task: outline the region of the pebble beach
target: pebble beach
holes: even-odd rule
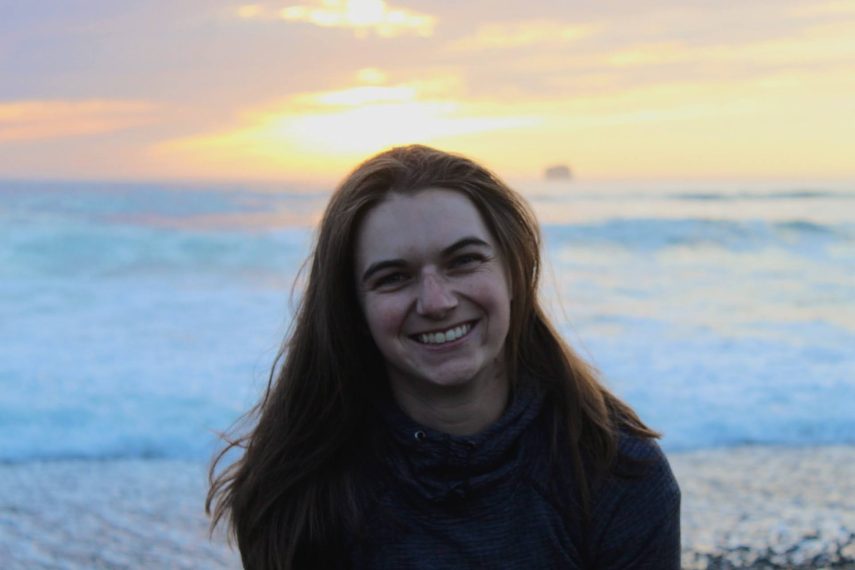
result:
[[[855,446],[829,446],[809,448],[755,447],[700,451],[668,456],[682,489],[682,518],[683,568],[688,569],[720,569],[743,568],[762,569],[855,568]]]
[[[3,569],[240,569],[239,557],[227,544],[222,533],[208,538],[208,522],[202,510],[207,480],[204,466],[194,462],[166,460],[106,460],[37,462],[0,465],[0,558]],[[842,568],[855,569],[855,446],[834,446],[795,448],[758,446],[669,454],[670,461],[682,488],[683,568],[688,569],[787,569]]]
[[[309,189],[141,184],[0,181],[0,514],[0,569],[239,569],[239,558],[220,533],[210,540],[203,507],[207,486],[206,462],[219,445],[215,437],[258,401],[293,312],[288,293],[311,246],[314,224],[329,196]],[[659,432],[683,491],[683,568],[855,568],[855,369],[852,270],[855,259],[854,188],[847,184],[757,183],[583,183],[564,186],[532,181],[523,188],[543,225],[545,272],[544,296],[561,334],[600,371],[608,386]]]

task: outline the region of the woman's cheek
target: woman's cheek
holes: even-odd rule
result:
[[[402,328],[406,317],[406,313],[398,299],[378,297],[369,301],[365,306],[366,316],[371,331],[377,341],[379,341],[378,335],[387,335],[395,333]]]

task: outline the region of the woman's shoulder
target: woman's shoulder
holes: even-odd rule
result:
[[[595,494],[595,511],[608,512],[625,520],[678,516],[680,501],[680,489],[666,456],[655,439],[637,436],[622,432],[619,439],[617,457],[611,473],[602,482]]]
[[[598,567],[607,568],[617,567],[660,568],[679,568],[680,538],[680,489],[666,457],[656,440],[622,433],[619,442],[619,456],[612,474],[604,480],[595,493],[592,512],[593,534],[592,539],[598,553]],[[632,565],[631,560],[646,560],[645,565]]]
[[[609,494],[613,495],[617,489],[643,497],[649,494],[660,494],[664,496],[679,496],[679,486],[666,456],[655,439],[631,434],[621,430],[619,437],[617,455],[611,474],[606,479],[604,484],[611,488]]]
[[[656,439],[648,437],[644,437],[633,434],[624,429],[619,431],[618,442],[618,449],[620,454],[638,460],[647,460],[660,461],[665,460],[664,454]]]

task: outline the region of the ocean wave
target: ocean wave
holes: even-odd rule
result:
[[[261,274],[280,275],[299,266],[307,254],[311,235],[307,229],[294,228],[272,231],[200,231],[140,226],[116,226],[67,221],[53,225],[20,226],[0,232],[0,275],[30,276],[34,275],[101,276],[185,274]]]
[[[637,203],[670,201],[683,202],[788,202],[796,204],[805,201],[812,203],[827,201],[831,202],[855,200],[855,188],[837,186],[830,188],[793,188],[785,189],[753,188],[749,187],[741,189],[732,185],[703,186],[682,188],[678,186],[671,188],[640,186],[625,184],[601,188],[591,185],[582,184],[574,187],[548,188],[536,187],[527,189],[525,196],[533,202],[562,203],[583,201],[590,202],[606,202],[618,204],[629,202]]]
[[[44,449],[12,450],[0,454],[0,465],[12,465],[36,462],[75,461],[153,460],[189,460],[202,461],[209,460],[215,452],[215,448],[211,446],[206,447],[197,443],[193,445],[177,445],[173,442],[164,441],[160,443],[153,442],[149,444],[133,445],[126,448],[107,447],[99,449],[93,446],[88,448],[72,449]]]
[[[804,200],[823,199],[848,200],[855,199],[855,191],[837,191],[804,189],[805,190],[793,190],[758,192],[684,192],[668,194],[668,198],[676,200],[697,201],[752,201],[775,200]]]
[[[701,219],[662,219],[640,218],[636,219],[611,219],[600,223],[549,225],[544,228],[548,241],[559,244],[566,243],[615,245],[629,249],[655,250],[673,247],[699,247],[708,246],[734,250],[752,250],[770,247],[776,247],[796,251],[813,250],[825,248],[834,244],[851,242],[855,233],[854,224],[823,224],[806,220],[792,220],[777,222],[757,220],[741,221]]]
[[[198,231],[138,226],[115,226],[80,223],[66,223],[50,226],[23,227],[0,232],[0,275],[25,276],[100,277],[187,275],[243,275],[247,277],[289,277],[300,267],[309,252],[312,235],[310,229],[294,228],[272,231]],[[825,224],[807,220],[790,220],[781,222],[692,219],[619,218],[594,223],[545,225],[544,230],[549,245],[574,244],[589,246],[611,245],[631,250],[648,251],[679,247],[716,247],[735,251],[780,248],[799,253],[814,253],[835,245],[851,243],[855,237],[855,224]]]

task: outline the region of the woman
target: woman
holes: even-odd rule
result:
[[[629,407],[601,386],[593,370],[562,340],[543,312],[537,296],[541,245],[537,224],[524,201],[491,173],[468,159],[419,145],[391,149],[362,163],[335,192],[322,220],[303,299],[265,395],[254,410],[256,422],[215,459],[207,507],[214,524],[227,516],[246,568],[599,568],[679,569],[679,490],[652,432]],[[236,447],[244,450],[241,458],[216,475],[214,468],[227,452]]]

